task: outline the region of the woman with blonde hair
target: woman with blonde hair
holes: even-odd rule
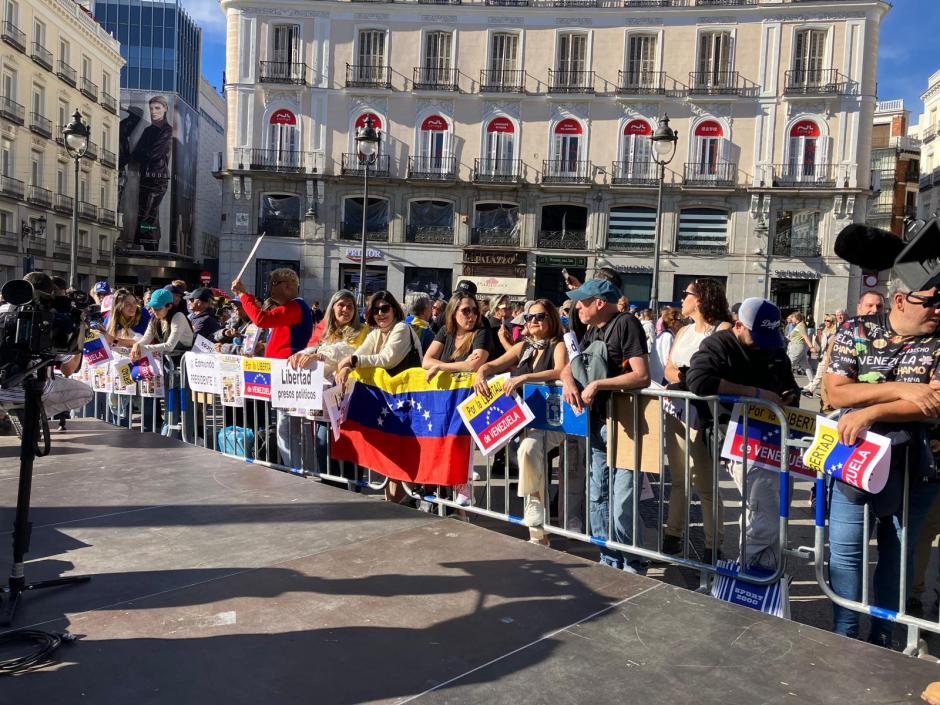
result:
[[[147,330],[151,317],[147,309],[143,308],[135,295],[129,289],[121,288],[113,293],[112,306],[104,323],[102,334],[109,346],[132,347],[138,337],[142,336]]]

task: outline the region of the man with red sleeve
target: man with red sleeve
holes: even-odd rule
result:
[[[313,330],[313,317],[309,307],[299,295],[300,283],[297,273],[290,268],[281,268],[270,272],[269,298],[276,304],[268,309],[261,305],[254,296],[246,291],[240,279],[233,280],[232,291],[239,296],[245,312],[253,323],[263,329],[271,329],[264,355],[269,358],[284,359],[305,348]],[[279,410],[277,424],[278,447],[280,452],[282,464],[292,469],[299,469],[302,461],[301,453],[302,439],[300,417],[290,417],[286,411]]]

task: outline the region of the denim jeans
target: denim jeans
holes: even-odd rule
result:
[[[277,444],[280,455],[281,464],[290,469],[297,469],[302,467],[302,452],[303,440],[301,435],[302,431],[302,417],[288,415],[288,411],[277,410]]]
[[[610,469],[607,463],[607,426],[599,423],[591,431],[590,439],[591,457],[589,509],[590,532],[592,537],[607,540],[610,520]],[[634,478],[632,470],[615,469],[613,484],[613,534],[611,540],[626,544],[633,544],[633,504]],[[644,574],[649,564],[643,559],[601,545],[600,552],[600,563],[633,573]]]
[[[862,563],[864,542],[869,538],[864,536],[863,525],[865,512],[869,511],[868,505],[851,503],[843,491],[841,483],[829,479],[829,501],[830,581],[835,594],[860,602],[862,593]],[[878,556],[873,578],[872,604],[894,611],[900,608],[901,511],[874,521]],[[907,557],[908,588],[910,589],[913,573],[913,553],[923,523],[940,489],[940,485],[912,483],[909,499],[909,517]],[[854,638],[859,636],[860,613],[833,604],[833,632]],[[869,640],[875,642],[893,635],[894,623],[888,620],[873,618]]]

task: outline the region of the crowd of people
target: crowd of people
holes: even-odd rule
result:
[[[343,385],[353,371],[380,368],[391,374],[422,367],[429,382],[443,372],[474,374],[474,388],[485,395],[491,376],[508,371],[505,394],[527,383],[560,383],[563,400],[578,412],[590,411],[590,436],[583,440],[552,431],[530,431],[512,447],[530,540],[547,545],[549,459],[568,443],[565,497],[572,529],[597,537],[602,564],[643,574],[649,563],[638,555],[612,548],[606,541],[633,545],[634,475],[630,468],[610,467],[607,402],[612,392],[658,387],[706,396],[723,395],[765,400],[783,406],[799,404],[801,394],[821,392],[821,411],[840,411],[839,434],[850,445],[868,428],[889,436],[894,446],[889,484],[875,496],[829,478],[826,505],[829,509],[831,583],[838,595],[857,600],[862,596],[863,519],[867,511],[874,517],[878,547],[873,602],[894,610],[902,599],[921,600],[930,542],[940,533],[940,487],[937,470],[940,440],[931,422],[940,416],[940,294],[936,288],[911,293],[895,280],[888,286],[888,300],[871,290],[861,295],[852,319],[842,311],[824,315],[821,327],[797,311],[785,316],[771,301],[753,297],[731,306],[718,280],[697,278],[682,291],[680,306],[638,311],[624,298],[619,272],[605,267],[584,283],[570,278],[562,306],[545,298],[517,303],[506,296],[480,297],[472,281],[460,281],[448,301],[418,295],[403,306],[387,289],[373,293],[360,312],[353,291],[335,291],[324,310],[303,301],[298,274],[287,268],[271,272],[267,300],[258,300],[238,279],[231,285],[232,296],[204,287],[187,292],[185,282],[175,281],[141,298],[99,282],[92,295],[108,306],[99,330],[111,346],[127,348],[132,359],[157,351],[170,360],[191,348],[197,335],[212,341],[218,351],[287,359],[294,368],[322,364],[327,380]],[[714,436],[712,409],[718,409],[720,436],[730,419],[730,405],[695,404],[689,414],[665,414],[664,447],[671,483],[661,551],[678,555],[688,551],[686,479],[701,502],[707,560],[723,557],[723,506],[716,492],[714,449],[724,439]],[[744,497],[747,564],[773,569],[781,561],[778,512],[780,486],[776,473],[758,468],[726,467]],[[282,464],[295,468],[304,462],[299,418],[278,412],[277,444]],[[907,579],[913,594],[899,595],[903,504],[909,504]],[[317,425],[315,471],[339,475],[327,453],[326,425]],[[835,631],[859,638],[859,613],[834,605]],[[892,622],[874,618],[868,639],[885,647],[891,644]],[[438,489],[466,505],[472,492],[472,476],[464,486]],[[401,486],[391,481],[385,491],[388,501],[408,501]],[[578,516],[578,486],[588,488],[587,516]],[[577,339],[575,355],[564,342],[568,331]],[[811,370],[808,353],[819,356],[818,368]],[[903,482],[909,457],[910,483]],[[494,462],[491,473],[506,472]]]

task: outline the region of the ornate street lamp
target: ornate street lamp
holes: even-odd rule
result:
[[[359,309],[364,311],[365,303],[366,254],[368,206],[368,167],[376,162],[380,146],[381,136],[374,126],[371,114],[366,116],[363,127],[358,128],[356,138],[359,162],[363,165],[364,177],[364,186],[361,239],[359,288],[357,296],[357,301]]]
[[[658,317],[660,264],[662,231],[663,190],[665,175],[665,166],[671,162],[675,155],[678,138],[678,132],[669,127],[669,118],[665,113],[660,120],[657,128],[650,138],[652,143],[653,153],[652,158],[659,167],[658,182],[658,194],[654,248],[652,281],[649,307],[653,312],[654,317]]]
[[[77,280],[77,260],[79,231],[78,220],[79,188],[80,171],[79,166],[81,159],[85,156],[91,131],[89,123],[83,120],[80,111],[76,110],[70,123],[63,129],[64,141],[68,155],[74,160],[74,171],[75,177],[72,219],[72,237],[70,247],[69,287],[76,289],[78,285]]]

